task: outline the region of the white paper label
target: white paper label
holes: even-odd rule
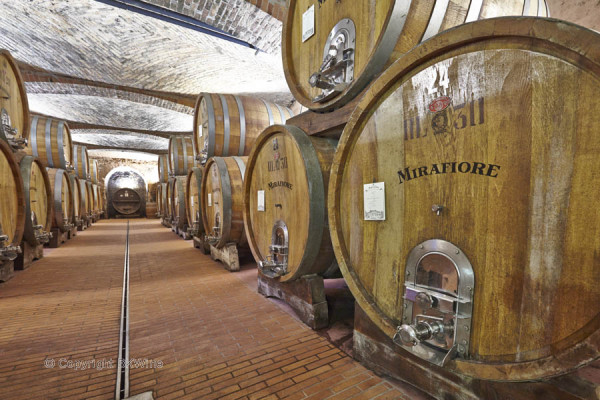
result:
[[[371,221],[385,220],[385,191],[384,182],[376,182],[378,183],[364,184],[364,220],[373,220]]]
[[[212,194],[210,193],[208,193],[208,206],[212,206]]]
[[[314,27],[315,22],[314,12],[315,8],[313,4],[307,11],[303,13],[302,20],[302,42],[304,42],[312,36],[314,35],[315,31]]]
[[[260,211],[265,211],[265,198],[264,194],[265,194],[264,190],[260,190],[258,191],[257,206],[257,210]]]

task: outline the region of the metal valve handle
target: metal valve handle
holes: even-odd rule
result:
[[[444,326],[441,322],[435,321],[427,322],[421,321],[411,325],[404,324],[397,328],[397,332],[394,336],[393,341],[406,346],[417,346],[420,342],[431,339],[437,334],[444,332]]]

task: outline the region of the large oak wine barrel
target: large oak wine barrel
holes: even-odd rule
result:
[[[244,195],[244,178],[248,157],[235,157],[212,157],[206,164],[200,191],[201,211],[202,221],[208,240],[213,246],[220,248],[229,243],[235,243],[239,246],[247,245],[244,227],[243,215]]]
[[[171,136],[169,143],[168,154],[169,157],[170,173],[175,176],[180,175],[187,175],[190,168],[194,167],[194,162],[192,138],[188,136]]]
[[[89,160],[90,172],[90,181],[94,184],[98,184],[98,161],[96,160]]]
[[[135,190],[128,188],[122,188],[115,192],[112,198],[112,204],[115,210],[120,214],[126,216],[130,216],[134,214],[141,214],[142,199],[141,199],[139,194]]]
[[[186,212],[189,226],[191,227],[193,236],[197,236],[198,237],[204,233],[204,227],[202,219],[201,202],[200,200],[203,175],[203,168],[193,167],[188,174],[186,184]]]
[[[81,179],[85,179],[91,182],[90,171],[90,162],[88,154],[87,147],[80,145],[73,145],[73,165],[75,174]]]
[[[247,239],[254,257],[259,264],[259,268],[266,276],[281,277],[281,281],[290,281],[305,275],[316,274],[329,278],[339,272],[330,241],[327,220],[327,186],[329,179],[329,173],[336,145],[334,140],[307,136],[303,131],[296,127],[275,125],[268,128],[259,136],[247,162],[244,186],[244,218]]]
[[[96,217],[99,218],[101,214],[101,209],[102,205],[101,204],[101,200],[98,185],[92,183],[92,192],[94,208],[93,207],[93,212]]]
[[[91,202],[91,198],[89,195],[87,184],[85,180],[78,179],[78,189],[80,193],[81,202],[80,205],[80,210],[81,218],[86,222],[91,216],[92,208]]]
[[[188,221],[187,223],[186,204],[186,187],[187,175],[182,175],[178,176],[174,176],[171,185],[170,196],[171,196],[172,222],[176,225],[178,229],[187,229]]]
[[[197,100],[194,115],[194,153],[197,161],[204,165],[208,159],[214,156],[247,156],[250,152],[255,141],[259,134],[267,127],[274,124],[283,124],[294,115],[290,109],[258,98],[223,94],[201,93]]]
[[[5,142],[0,140],[0,264],[7,260],[12,260],[17,257],[18,248],[23,237],[26,214],[26,209],[24,189],[19,166],[16,162],[13,155],[11,147]]]
[[[28,101],[23,79],[16,62],[8,51],[0,49],[0,140],[6,141],[14,148],[23,148],[28,140],[30,131],[29,110]]]
[[[20,170],[24,188],[25,206],[25,221],[23,238],[32,246],[47,243],[50,239],[49,234],[52,224],[52,189],[47,172],[42,163],[38,160],[31,156],[24,156],[20,162]]]
[[[73,148],[70,130],[66,121],[35,115],[31,117],[31,129],[28,144],[25,150],[27,154],[32,155],[40,160],[45,167],[69,170],[73,167]]]
[[[174,179],[173,177],[169,177],[169,179],[166,185],[166,189],[165,194],[166,192],[165,213],[165,218],[169,221],[171,221],[173,217],[172,202],[172,195],[173,183]]]
[[[94,195],[93,185],[90,180],[86,181],[86,189],[88,194],[89,202],[88,206],[90,215],[90,218],[95,219],[97,218],[95,211],[97,208],[96,199]]]
[[[157,201],[157,214],[159,218],[161,218],[165,215],[166,201],[166,183],[158,183],[157,186],[156,203]]]
[[[329,193],[329,215],[333,243],[340,268],[358,304],[373,322],[401,347],[436,364],[455,350],[457,357],[445,367],[473,378],[510,381],[534,380],[564,374],[600,356],[600,214],[589,207],[590,199],[600,198],[600,59],[600,35],[569,23],[547,19],[516,17],[480,21],[447,31],[405,55],[368,88],[344,130],[333,165]]]
[[[160,154],[158,160],[158,172],[159,182],[162,183],[167,183],[170,173],[170,169],[168,159],[169,156],[166,154]]]
[[[72,197],[73,210],[73,214],[71,222],[78,227],[82,225],[85,214],[85,199],[81,195],[79,178],[73,174],[67,174],[70,182]]]
[[[73,198],[71,184],[67,173],[65,170],[52,168],[47,168],[49,178],[52,190],[52,201],[53,215],[54,215],[52,227],[57,228],[64,233],[73,227],[72,221],[73,217]]]
[[[318,3],[306,0],[291,0],[283,28],[282,53],[285,76],[292,94],[300,103],[313,110],[322,112],[341,107],[359,94],[375,76],[382,72],[385,66],[390,64],[416,45],[449,28],[478,19],[516,15],[548,16],[545,0],[482,0],[476,1],[464,0],[450,1],[446,0],[426,1],[391,0],[324,1]],[[310,18],[311,8],[314,14]]]

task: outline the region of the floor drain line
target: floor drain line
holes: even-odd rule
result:
[[[115,394],[115,399],[118,400],[129,398],[129,219],[127,225],[123,279],[123,289],[121,307],[120,329],[119,340],[119,351],[117,367],[117,376]]]

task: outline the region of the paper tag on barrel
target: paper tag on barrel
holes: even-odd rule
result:
[[[264,190],[260,190],[258,191],[257,206],[257,211],[265,211],[265,194]]]
[[[314,26],[315,25],[314,10],[315,8],[313,4],[307,11],[303,13],[302,20],[302,42],[304,42],[314,35],[315,31]]]
[[[364,184],[364,220],[369,220],[376,221],[385,220],[385,182],[376,182],[378,183]]]

